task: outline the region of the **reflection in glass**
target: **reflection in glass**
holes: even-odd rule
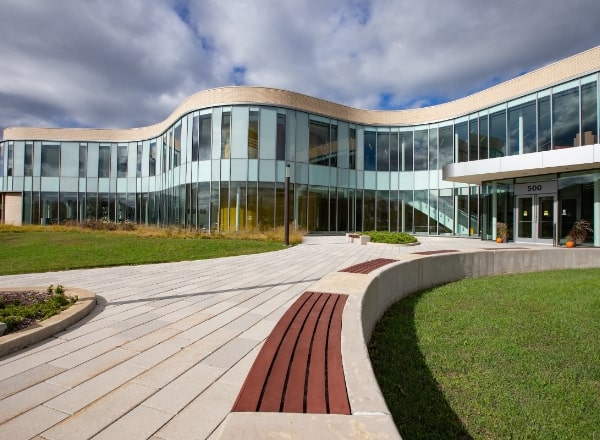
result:
[[[551,121],[550,100],[550,96],[539,98],[538,103],[538,151],[549,151],[551,148]]]
[[[25,146],[24,169],[24,176],[32,176],[33,174],[33,143],[26,143]],[[81,151],[81,146],[80,149]],[[81,166],[80,169],[81,171]]]
[[[453,144],[454,146],[453,137],[453,127],[451,126],[439,127],[439,166],[440,168],[453,162],[454,151]]]
[[[413,171],[413,131],[408,131],[399,133],[402,158],[402,171]]]
[[[117,177],[120,178],[127,177],[127,168],[128,150],[127,145],[119,145],[117,149]]]
[[[229,159],[231,154],[231,112],[227,111],[222,112],[221,135],[221,159]]]
[[[212,118],[210,114],[200,116],[199,135],[199,145],[198,160],[210,160],[211,156],[211,140]],[[227,135],[227,139],[226,143],[229,145],[229,132],[228,130],[229,124],[227,121],[225,133]],[[230,118],[230,113],[224,113],[224,117]],[[222,140],[223,143],[223,137]]]
[[[489,149],[489,157],[492,158],[502,157],[506,155],[506,111],[504,110],[491,114],[490,116],[490,126]]]
[[[192,161],[199,161],[199,115],[193,115],[192,126],[192,136],[191,134],[192,142]]]
[[[399,134],[396,132],[390,134],[390,171],[399,171]]]
[[[48,145],[42,144],[42,177],[59,177],[60,155],[60,145]],[[109,156],[110,154],[110,148],[109,150]]]
[[[416,130],[414,133],[414,170],[416,171],[427,170],[428,164],[428,130],[427,129],[423,130]]]
[[[173,143],[174,155],[173,162],[174,160],[173,166],[176,167],[180,166],[181,162],[181,122],[174,127],[173,133]]]
[[[367,171],[374,171],[376,168],[376,133],[371,131],[364,131],[364,170]]]
[[[364,190],[363,199],[363,229],[366,231],[375,230],[375,219],[376,207],[375,205],[376,199],[375,195],[377,191],[371,190]]]
[[[536,103],[534,101],[513,107],[508,110],[508,120],[509,142],[508,154],[513,155],[536,152]]]
[[[597,130],[598,118],[597,114],[598,110],[597,105],[597,82],[593,82],[581,85],[581,103],[582,125],[582,130],[581,138],[577,144],[578,145],[589,145],[597,143]]]
[[[285,160],[286,140],[286,114],[282,113],[277,113],[277,122],[276,145],[276,160]]]
[[[469,160],[474,161],[479,159],[478,155],[479,151],[478,142],[478,119],[469,119]]]
[[[254,159],[258,158],[259,140],[259,110],[250,110],[249,114],[248,133],[248,159]]]
[[[354,128],[349,128],[349,169],[356,169],[356,129]]]
[[[377,154],[376,152],[377,159],[377,171],[389,171],[390,167],[390,163],[389,156],[390,153],[389,148],[389,132],[377,132]]]
[[[552,98],[553,144],[553,149],[559,149],[573,147],[579,140],[579,93],[578,86],[564,91],[556,93],[554,93]]]
[[[468,153],[469,155],[468,142],[468,124],[466,121],[455,125],[455,139],[458,162],[465,162],[469,160]]]
[[[437,126],[429,129],[429,169],[434,170],[438,169],[438,131]]]
[[[377,191],[376,196],[377,194],[376,230],[381,231],[389,231],[389,191]]]
[[[483,116],[479,118],[479,132],[478,136],[479,148],[479,159],[488,159],[488,116]]]
[[[329,124],[324,122],[313,120],[309,120],[309,162],[312,164],[329,166],[330,142]]]
[[[156,174],[156,153],[157,155],[156,141],[152,141],[150,144],[149,161],[149,175],[151,176],[155,176]]]

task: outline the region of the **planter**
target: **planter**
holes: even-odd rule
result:
[[[502,237],[498,237],[496,240],[497,243],[503,243],[504,241]]]
[[[567,241],[565,245],[566,245],[567,248],[574,248],[576,245],[575,241]]]

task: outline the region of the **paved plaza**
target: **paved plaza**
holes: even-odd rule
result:
[[[167,439],[218,438],[222,423],[229,413],[246,376],[263,342],[280,317],[300,294],[327,274],[352,265],[377,258],[399,258],[403,255],[421,251],[478,249],[496,246],[514,246],[463,238],[421,237],[419,246],[365,245],[347,243],[344,236],[308,236],[302,245],[271,253],[186,262],[70,271],[0,277],[0,287],[61,285],[86,289],[97,294],[97,306],[86,318],[43,342],[0,358],[0,438],[82,439],[87,438]]]

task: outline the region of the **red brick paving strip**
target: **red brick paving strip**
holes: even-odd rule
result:
[[[377,259],[371,260],[351,266],[347,268],[341,270],[338,272],[345,272],[354,273],[367,274],[383,266],[399,261],[394,259],[379,258]]]
[[[300,297],[281,318],[265,342],[246,378],[232,410],[234,412],[276,412],[334,414],[350,414],[350,409],[342,363],[341,346],[342,313],[348,295],[311,292],[305,292]]]
[[[458,252],[458,250],[433,250],[429,251],[415,252],[412,254],[425,255],[430,255],[446,253]]]

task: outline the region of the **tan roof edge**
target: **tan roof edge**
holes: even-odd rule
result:
[[[232,86],[204,90],[189,97],[182,103],[163,121],[151,126],[127,129],[55,128],[12,127],[4,129],[4,140],[104,141],[109,142],[121,142],[145,140],[159,136],[182,116],[195,110],[216,106],[242,104],[269,105],[294,109],[363,125],[417,125],[447,120],[481,110],[575,78],[600,71],[600,45],[593,48],[543,67],[464,98],[430,107],[391,111],[358,109],[294,92],[266,87]]]

